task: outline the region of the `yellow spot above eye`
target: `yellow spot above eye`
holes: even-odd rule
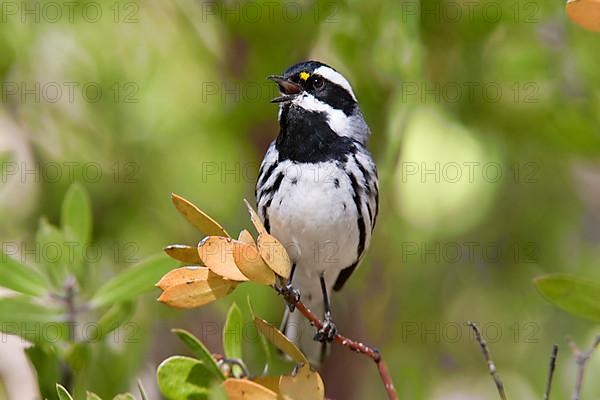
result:
[[[299,75],[300,79],[304,81],[306,81],[310,76],[310,74],[306,72],[301,72]]]

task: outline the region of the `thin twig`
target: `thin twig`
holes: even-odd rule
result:
[[[384,385],[389,400],[398,400],[398,396],[386,365],[379,351],[363,343],[355,341],[337,333],[334,338],[334,342],[338,343],[346,347],[355,352],[363,354],[369,357],[376,363],[382,382]],[[287,302],[292,305],[317,329],[321,329],[323,326],[323,322],[298,299],[290,298],[284,296]]]
[[[485,359],[488,365],[489,370],[492,377],[496,385],[499,395],[502,400],[506,400],[507,398],[505,393],[503,384],[497,372],[496,367],[492,359],[486,342],[483,338],[478,328],[474,322],[468,321],[467,323],[470,328],[474,331],[475,337],[480,346]]]
[[[552,352],[550,360],[548,376],[545,394],[544,395],[544,400],[549,400],[550,396],[551,387],[553,379],[556,363],[558,352],[558,347],[555,343],[552,348]]]
[[[576,344],[572,340],[568,341],[571,348],[576,357],[576,362],[578,366],[576,385],[572,396],[572,400],[579,400],[582,388],[583,379],[585,371],[586,364],[589,359],[600,343],[600,335],[596,337],[596,338],[591,348],[584,352],[580,351]]]

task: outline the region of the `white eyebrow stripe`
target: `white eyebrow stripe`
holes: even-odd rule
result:
[[[317,74],[334,83],[342,87],[349,92],[353,99],[357,101],[356,97],[353,92],[352,88],[346,78],[338,72],[328,67],[324,66],[321,66],[313,71],[313,74]]]

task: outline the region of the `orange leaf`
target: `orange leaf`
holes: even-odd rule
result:
[[[275,283],[275,276],[273,272],[266,264],[259,253],[257,247],[253,244],[249,244],[237,241],[239,242],[234,242],[233,253],[235,263],[241,272],[248,278],[254,282],[267,285],[271,285]]]
[[[266,233],[267,233],[266,229],[263,224],[260,218],[254,209],[245,198],[244,201],[250,215],[251,221],[259,234]]]
[[[257,243],[260,254],[269,268],[283,278],[288,279],[291,272],[292,266],[290,258],[284,246],[273,236],[267,233],[261,233],[258,238]]]
[[[248,279],[239,269],[236,264],[233,256],[235,243],[242,243],[233,239],[219,236],[208,236],[198,244],[198,253],[200,258],[211,271],[225,278],[236,281],[247,281]]]
[[[192,308],[201,306],[209,303],[217,299],[225,296],[235,289],[236,282],[225,279],[213,273],[206,267],[182,267],[171,271],[161,278],[161,279],[156,285],[164,291],[157,300],[172,307],[181,308]]]
[[[188,264],[201,265],[202,263],[199,257],[198,253],[197,248],[185,245],[175,244],[167,246],[163,249],[167,255],[174,259]]]
[[[244,229],[245,230],[240,231],[240,233],[238,239],[239,241],[250,244],[255,244],[255,241],[249,231]]]
[[[577,24],[586,29],[591,31],[600,32],[600,0],[568,0],[566,6],[566,11],[569,17]]]
[[[229,237],[229,235],[222,226],[192,203],[182,197],[172,193],[172,202],[180,213],[194,226],[201,232],[206,235],[221,236]]]
[[[229,400],[277,400],[277,394],[271,390],[259,384],[247,379],[239,379],[229,378],[222,383]]]

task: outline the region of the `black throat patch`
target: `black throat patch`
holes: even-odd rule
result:
[[[337,135],[329,126],[327,122],[327,114],[322,112],[308,111],[295,105],[285,104],[281,112],[280,125],[280,131],[276,141],[276,147],[279,153],[279,161],[288,160],[299,162],[314,163],[329,161],[346,161],[348,156],[357,152],[353,139]]]

